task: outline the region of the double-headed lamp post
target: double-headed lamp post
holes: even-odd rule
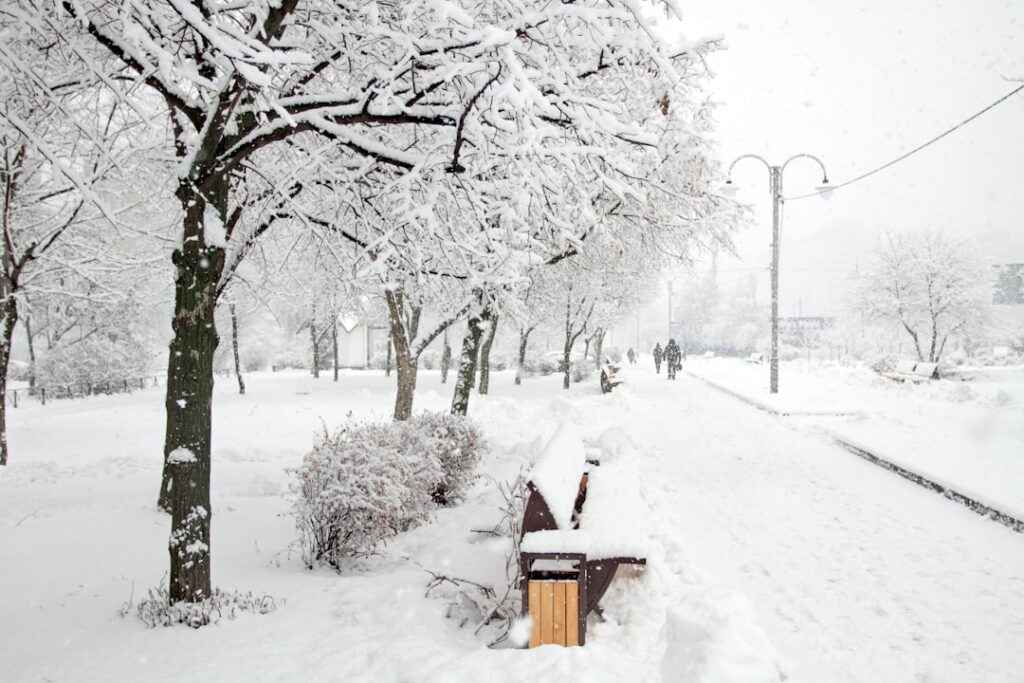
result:
[[[733,168],[741,161],[748,158],[758,160],[768,169],[770,178],[770,191],[773,203],[772,242],[771,251],[771,345],[770,368],[770,392],[774,394],[778,393],[778,351],[779,289],[779,265],[781,208],[783,201],[783,174],[787,166],[796,159],[807,158],[817,163],[823,174],[822,185],[817,188],[824,199],[829,197],[831,189],[825,167],[821,160],[810,154],[802,153],[790,157],[781,165],[771,165],[760,155],[750,154],[739,156],[729,167],[724,191],[730,194],[735,194],[737,187],[732,183],[731,176]]]

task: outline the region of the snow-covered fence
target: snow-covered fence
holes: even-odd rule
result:
[[[5,399],[11,408],[16,408],[27,400],[32,399],[37,401],[44,405],[49,401],[61,399],[80,398],[95,395],[106,395],[118,393],[129,393],[133,391],[158,386],[160,379],[156,374],[150,376],[116,379],[90,383],[51,384],[46,386],[24,387],[8,389],[5,393]]]

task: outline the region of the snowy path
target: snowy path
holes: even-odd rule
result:
[[[505,481],[526,464],[536,442],[568,416],[591,440],[609,429],[636,451],[653,515],[651,563],[641,581],[621,582],[605,598],[609,622],[592,624],[592,641],[583,649],[492,650],[446,615],[445,599],[425,596],[425,568],[455,567],[460,574],[483,581],[503,570],[505,545],[483,542],[468,530],[492,527],[498,507],[494,488],[482,485],[473,499],[389,543],[387,554],[342,573],[306,571],[286,550],[295,538],[286,503],[287,468],[298,463],[322,421],[337,423],[350,410],[356,418],[387,418],[393,383],[377,374],[352,372],[336,385],[296,374],[252,375],[247,397],[238,397],[228,382],[218,385],[214,456],[214,580],[221,588],[257,591],[282,601],[277,613],[223,622],[210,629],[145,629],[138,621],[113,616],[126,600],[159,583],[166,567],[166,518],[152,509],[163,409],[160,391],[20,408],[11,415],[17,457],[0,480],[0,681],[294,681],[464,681],[659,681],[665,609],[683,603],[699,638],[723,613],[739,622],[721,642],[685,642],[726,668],[772,651],[756,637],[758,625],[784,659],[781,668],[791,682],[876,681],[1019,681],[1024,670],[1024,537],[839,449],[792,420],[773,418],[685,376],[673,383],[639,369],[611,396],[600,396],[592,383],[563,394],[558,377],[534,378],[515,388],[511,373],[496,373],[490,397],[474,397],[471,411],[495,444],[485,471]],[[434,374],[425,374],[416,393],[418,409],[444,410],[450,395]],[[759,681],[748,670],[701,680]],[[735,606],[745,599],[757,613],[755,622]]]
[[[647,373],[635,377],[634,440],[649,445],[652,465],[676,501],[671,506],[681,542],[704,580],[739,590],[749,596],[774,644],[790,662],[786,673],[796,680],[922,680],[927,681],[1016,680],[1024,666],[1024,538],[894,476],[786,423],[719,394],[692,378],[682,377],[674,385]]]

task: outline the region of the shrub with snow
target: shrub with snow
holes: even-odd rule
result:
[[[424,440],[427,450],[437,458],[441,469],[441,476],[430,493],[434,502],[443,506],[448,506],[460,501],[477,478],[475,471],[485,445],[482,435],[473,422],[464,416],[445,413],[423,413],[404,423],[405,428],[414,432]]]
[[[296,471],[294,510],[303,558],[309,568],[324,562],[338,569],[345,558],[371,555],[388,538],[425,520],[429,513],[431,498],[427,482],[435,482],[441,479],[440,463],[419,444],[408,442],[406,431],[399,423],[366,423],[342,427],[333,433],[324,433]]]
[[[460,499],[475,479],[474,471],[481,454],[483,441],[477,428],[465,418],[434,414],[423,414],[405,422],[365,423],[344,426],[333,433],[324,433],[296,471],[292,488],[293,504],[303,561],[311,568],[318,564],[327,564],[340,570],[344,559],[372,554],[389,538],[424,521],[436,504],[449,505]]]
[[[132,335],[121,331],[101,330],[90,336],[61,344],[50,350],[36,368],[36,384],[45,387],[69,387],[74,395],[97,393],[115,393],[126,389],[125,380],[134,380],[145,376],[149,371],[152,355],[144,343]],[[129,381],[126,388],[134,388],[138,386]]]

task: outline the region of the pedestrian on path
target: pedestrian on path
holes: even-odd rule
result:
[[[636,354],[634,350],[630,347],[627,352],[628,361],[631,365],[636,363]]]
[[[665,348],[664,355],[665,361],[668,365],[667,370],[669,380],[675,380],[677,370],[681,369],[681,361],[680,363],[681,353],[679,347],[674,339],[670,339]]]
[[[656,373],[660,375],[660,370],[663,358],[663,351],[660,343],[656,343],[652,353],[654,361],[656,368]]]

